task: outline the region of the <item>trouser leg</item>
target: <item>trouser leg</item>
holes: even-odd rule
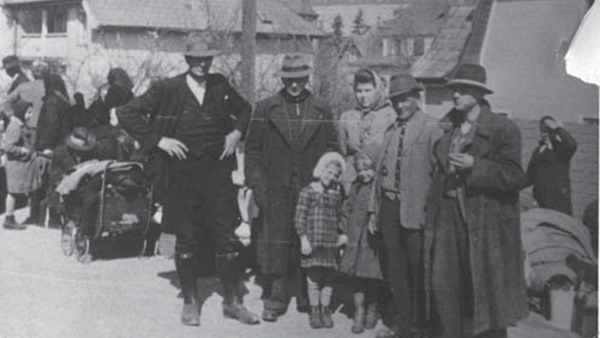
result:
[[[197,277],[195,260],[193,254],[189,253],[177,253],[175,256],[175,261],[177,273],[179,277],[184,303],[182,311],[181,320],[184,325],[197,326],[200,324],[199,317],[199,305],[197,293]]]
[[[442,338],[461,338],[473,336],[472,320],[473,316],[473,299],[468,247],[468,237],[466,227],[462,219],[456,200],[444,198],[436,224],[435,244],[433,255],[433,267],[432,274],[434,301],[435,309],[443,330]]]
[[[408,260],[406,250],[403,245],[399,215],[399,202],[383,197],[380,212],[380,232],[381,230],[385,250],[384,255],[383,266],[385,278],[389,285],[393,296],[394,309],[396,312],[394,319],[394,331],[399,334],[408,336],[411,332],[411,311],[410,292],[407,273],[408,265]]]

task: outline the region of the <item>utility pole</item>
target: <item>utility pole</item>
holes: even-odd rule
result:
[[[256,53],[256,36],[257,14],[257,0],[242,0],[242,18],[241,51],[241,70],[242,92],[243,96],[253,105],[255,98],[255,75]]]

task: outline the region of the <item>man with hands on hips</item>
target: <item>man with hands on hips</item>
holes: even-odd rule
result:
[[[209,72],[213,57],[221,52],[210,48],[205,42],[190,42],[183,53],[190,68],[187,72],[153,84],[147,92],[123,106],[111,111],[111,125],[119,124],[140,142],[140,151],[151,160],[146,170],[154,177],[155,190],[163,201],[162,230],[176,234],[175,265],[179,278],[184,301],[181,320],[184,325],[198,326],[200,309],[196,283],[198,274],[197,265],[203,234],[210,233],[216,250],[216,265],[223,289],[223,315],[246,324],[259,324],[259,317],[243,307],[243,273],[239,257],[241,245],[234,232],[238,224],[239,210],[236,201],[237,192],[230,176],[236,165],[234,153],[238,142],[246,132],[251,117],[251,106],[239,95],[222,74]]]

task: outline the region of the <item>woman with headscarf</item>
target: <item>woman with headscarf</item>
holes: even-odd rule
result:
[[[345,156],[348,163],[354,163],[353,157],[355,153],[362,151],[376,164],[383,144],[383,136],[385,131],[396,119],[396,114],[387,98],[384,82],[380,76],[372,70],[367,68],[361,68],[354,75],[353,89],[357,104],[356,108],[342,113],[340,118],[339,129],[340,151]],[[351,166],[341,179],[347,192],[352,183],[356,178],[356,172]]]
[[[63,116],[70,106],[70,104],[65,84],[61,77],[57,74],[48,74],[44,76],[45,94],[38,122],[38,126],[35,144],[35,150],[50,154],[58,145],[65,135],[62,135],[63,130],[62,125]]]

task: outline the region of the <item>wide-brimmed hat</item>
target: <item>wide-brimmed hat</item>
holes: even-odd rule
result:
[[[416,81],[410,74],[406,73],[401,73],[392,76],[390,80],[389,93],[389,97],[392,98],[392,97],[408,93],[414,91],[423,91],[423,86]]]
[[[96,147],[97,141],[95,135],[88,130],[87,128],[83,127],[77,127],[66,137],[65,144],[70,148],[80,151],[88,151],[93,149]]]
[[[300,78],[308,76],[312,74],[313,70],[309,64],[308,60],[304,55],[300,54],[294,54],[290,55],[285,55],[283,59],[282,64],[281,70],[276,73],[276,76],[283,78]]]
[[[446,84],[446,86],[451,87],[455,85],[466,85],[476,87],[484,90],[489,94],[494,93],[491,89],[486,86],[486,72],[484,68],[480,65],[472,64],[462,64],[458,66],[456,71]]]
[[[213,46],[206,41],[188,40],[185,45],[183,53],[184,56],[191,57],[204,58],[213,57],[222,53],[222,51],[213,47]]]
[[[14,55],[10,55],[5,57],[2,59],[2,68],[5,69],[9,69],[20,66],[20,63],[18,57]]]

